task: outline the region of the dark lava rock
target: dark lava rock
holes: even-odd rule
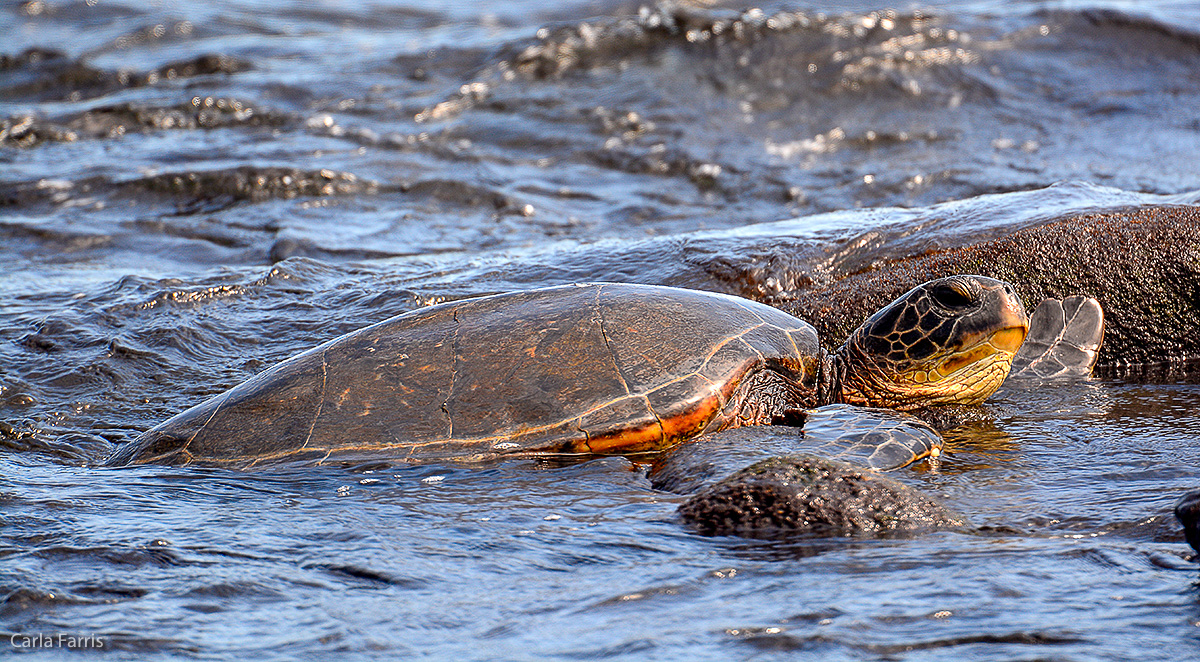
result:
[[[93,108],[81,113],[52,120],[26,115],[22,115],[0,120],[0,146],[27,148],[53,142],[73,142],[82,138],[114,138],[137,131],[182,130],[210,129],[238,126],[283,126],[293,120],[288,115],[268,109],[261,109],[234,99],[197,96],[186,102],[163,107],[138,105],[127,103]]]
[[[986,407],[977,405],[948,404],[914,410],[907,413],[922,421],[938,432],[943,432],[969,424],[975,423],[987,425],[995,423],[995,417]]]
[[[732,535],[754,538],[770,538],[793,533],[809,533],[825,535],[890,532],[964,526],[965,520],[929,497],[879,473],[840,462],[812,456],[792,455],[771,458],[746,467],[691,497],[678,509],[684,520],[704,535]]]
[[[186,60],[173,62],[151,71],[143,72],[99,69],[88,63],[85,58],[71,58],[61,51],[45,49],[30,49],[16,56],[0,56],[0,70],[8,74],[0,83],[0,95],[7,100],[43,101],[52,100],[79,101],[83,99],[100,97],[118,90],[156,85],[165,81],[215,75],[231,75],[249,70],[253,67],[249,62],[233,57],[217,54],[205,54]]]
[[[1200,554],[1200,490],[1194,490],[1185,494],[1175,506],[1175,515],[1184,527],[1187,542]]]
[[[80,134],[100,138],[117,136],[136,131],[212,129],[235,126],[283,126],[293,120],[288,115],[269,109],[256,107],[252,104],[229,98],[197,96],[186,102],[167,106],[141,105],[125,103],[93,108],[70,120],[66,127]]]
[[[290,199],[298,197],[310,197],[375,193],[378,189],[377,183],[357,178],[354,174],[327,170],[301,170],[296,168],[240,166],[229,170],[195,171],[160,174],[121,183],[119,188],[128,196],[140,196],[150,192],[174,197],[184,206],[197,206],[210,201],[250,201],[257,202],[269,199]]]
[[[30,147],[47,142],[72,142],[78,139],[78,134],[66,128],[50,124],[28,115],[23,115],[0,120],[0,146],[7,147]]]
[[[911,257],[897,256],[875,268],[850,275],[827,286],[801,290],[789,301],[780,301],[776,305],[812,323],[826,343],[840,342],[869,315],[911,288],[930,279],[960,273],[978,274],[1011,282],[1029,309],[1047,298],[1063,298],[1077,293],[1097,298],[1104,310],[1106,325],[1104,341],[1099,353],[1097,374],[1124,374],[1130,365],[1180,362],[1200,358],[1200,334],[1196,333],[1195,320],[1200,318],[1200,206],[1148,206],[1108,212],[1072,216],[1018,231],[993,240]]]

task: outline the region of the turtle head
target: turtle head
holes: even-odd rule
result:
[[[941,404],[979,404],[992,394],[1004,380],[1029,327],[1024,307],[1009,284],[980,276],[960,275],[934,280],[914,288],[872,316],[854,332],[839,351],[845,369],[841,378],[842,402],[907,410]]]

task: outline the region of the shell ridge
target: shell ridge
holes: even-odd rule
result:
[[[178,451],[172,451],[153,458],[142,459],[137,462],[143,464],[151,463],[155,461],[169,456],[177,452],[187,456],[188,460],[184,464],[190,463],[195,457],[187,450],[192,442],[200,435],[212,421],[230,398],[231,389],[224,394],[217,403],[212,412],[202,425],[197,428]]]
[[[610,353],[615,371],[618,379],[627,395],[632,394],[627,381],[622,373],[616,350],[612,345],[605,326],[604,312],[603,308],[600,304],[600,298],[605,286],[601,285],[596,288],[596,296],[593,304],[597,320],[598,326],[606,347]]]
[[[213,411],[201,426],[189,437],[187,442],[184,446],[185,450],[212,421],[224,406],[229,399],[232,389],[226,392],[225,396],[220,399]]]
[[[788,339],[793,348],[797,358],[803,359],[805,355],[801,352],[792,335],[792,332],[803,330],[808,324],[799,318],[792,317],[800,322],[804,325],[793,329],[786,328],[772,321],[766,319],[750,304],[765,305],[760,303],[749,300],[738,301],[739,306],[761,321],[763,325],[774,327],[783,333]],[[788,314],[783,311],[776,311],[781,313]]]
[[[662,419],[654,409],[647,395],[643,395],[642,398],[646,405],[647,409],[655,418],[659,429],[660,443],[666,443],[666,434],[664,425]]]
[[[762,352],[747,341],[744,336],[746,334],[742,334],[736,339],[752,352],[759,357],[760,361],[765,362],[767,357]],[[765,322],[764,324],[754,328],[761,328],[761,326],[769,326]]]
[[[719,405],[719,409],[723,410],[729,402],[729,400],[721,386],[701,373],[698,372],[694,375],[706,383],[707,383],[717,399]]]
[[[321,360],[322,378],[320,394],[315,414],[306,437],[303,443],[296,451],[305,450],[312,438],[317,423],[322,413],[327,393],[328,366],[326,354],[327,349],[322,349],[320,356]]]
[[[763,324],[770,324],[767,320],[762,317],[759,313],[750,306],[745,304],[749,303],[748,299],[744,304],[740,299],[736,301],[738,307],[749,313]],[[735,297],[735,300],[741,298]]]
[[[742,339],[745,335],[766,325],[765,322],[753,326],[734,335],[722,339],[716,346],[705,358],[694,374],[701,374],[712,359],[722,349],[731,342],[742,340],[745,345],[754,351],[758,356],[762,357],[761,353],[756,349],[752,347]],[[673,380],[671,383],[678,380]]]
[[[786,337],[793,348],[795,357],[800,360],[803,360],[804,356],[800,351],[794,339],[789,331],[790,330],[782,329]]]
[[[458,377],[461,359],[460,342],[461,323],[458,316],[460,307],[454,307],[452,311],[452,318],[454,325],[454,330],[451,344],[453,355],[453,362],[450,381],[446,396],[440,408],[446,416],[448,424],[447,439],[454,439],[454,422],[449,410],[449,403],[454,395],[454,390]]]
[[[588,452],[594,453],[595,451],[590,447],[591,439],[591,434],[582,426],[582,417],[576,420],[576,429],[584,435],[584,439],[583,444],[586,449],[587,447]]]

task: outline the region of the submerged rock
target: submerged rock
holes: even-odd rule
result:
[[[64,52],[51,49],[33,48],[14,56],[0,55],[0,71],[11,74],[0,82],[0,91],[6,99],[46,101],[56,100],[71,101],[101,97],[118,90],[158,85],[165,82],[211,75],[231,75],[250,70],[252,66],[248,61],[221,54],[204,54],[185,60],[169,63],[151,71],[137,72],[124,69],[112,70],[98,68],[89,63],[87,58],[71,58]]]
[[[741,470],[692,496],[679,509],[682,518],[702,534],[766,538],[800,532],[827,535],[892,532],[964,526],[965,520],[930,497],[876,472],[841,462],[808,455],[790,455],[766,459]]]

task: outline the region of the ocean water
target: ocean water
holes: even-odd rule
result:
[[[1004,387],[987,406],[988,420],[948,432],[945,457],[896,476],[944,500],[972,521],[969,529],[902,537],[754,541],[696,536],[674,514],[683,496],[652,490],[644,468],[620,457],[563,465],[301,467],[249,473],[167,467],[99,468],[108,453],[155,424],[293,354],[357,328],[435,301],[591,279],[681,285],[762,298],[842,275],[822,261],[829,246],[899,226],[905,239],[881,249],[901,258],[936,245],[982,239],[1070,213],[1150,203],[1200,204],[1200,10],[1194,2],[952,2],[879,6],[859,2],[643,5],[628,2],[472,3],[34,2],[0,3],[0,514],[0,651],[72,658],[79,647],[114,658],[590,659],[1175,660],[1200,656],[1200,572],[1169,509],[1183,491],[1200,486],[1200,386],[1183,378]]]

